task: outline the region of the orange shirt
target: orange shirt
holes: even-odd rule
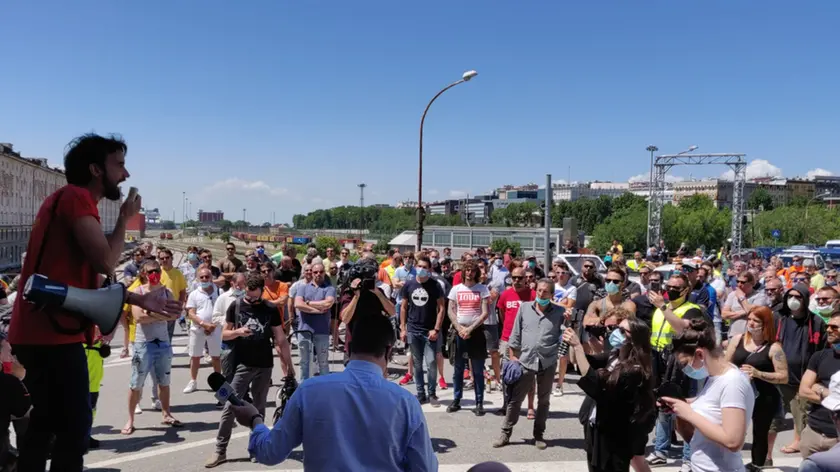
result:
[[[266,284],[263,291],[263,299],[274,303],[282,297],[288,297],[289,293],[289,284],[275,280],[272,285]],[[281,319],[284,319],[285,309],[285,304],[279,304],[278,302],[277,306],[281,316]]]
[[[392,259],[390,258],[386,258],[380,265],[380,269],[384,269],[392,264]]]

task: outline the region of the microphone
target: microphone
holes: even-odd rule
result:
[[[243,406],[244,402],[236,396],[230,384],[226,382],[225,378],[221,373],[214,372],[209,375],[207,380],[209,385],[215,393],[216,399],[223,404],[228,401],[235,406]]]

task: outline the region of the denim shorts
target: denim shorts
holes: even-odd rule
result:
[[[169,386],[172,358],[172,351],[169,342],[158,341],[160,342],[134,342],[134,352],[132,360],[132,370],[130,382],[130,389],[135,390],[142,390],[145,383],[146,378],[149,374],[153,375],[158,385],[165,387]]]

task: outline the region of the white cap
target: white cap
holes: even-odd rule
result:
[[[829,390],[829,395],[821,401],[822,406],[831,411],[836,411],[840,410],[840,370],[830,377]]]

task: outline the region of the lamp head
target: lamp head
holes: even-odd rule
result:
[[[699,148],[698,147],[697,145],[693,145],[688,148],[688,151],[693,151]]]
[[[464,81],[468,81],[478,75],[477,71],[473,70],[470,70],[463,73],[462,78]]]

